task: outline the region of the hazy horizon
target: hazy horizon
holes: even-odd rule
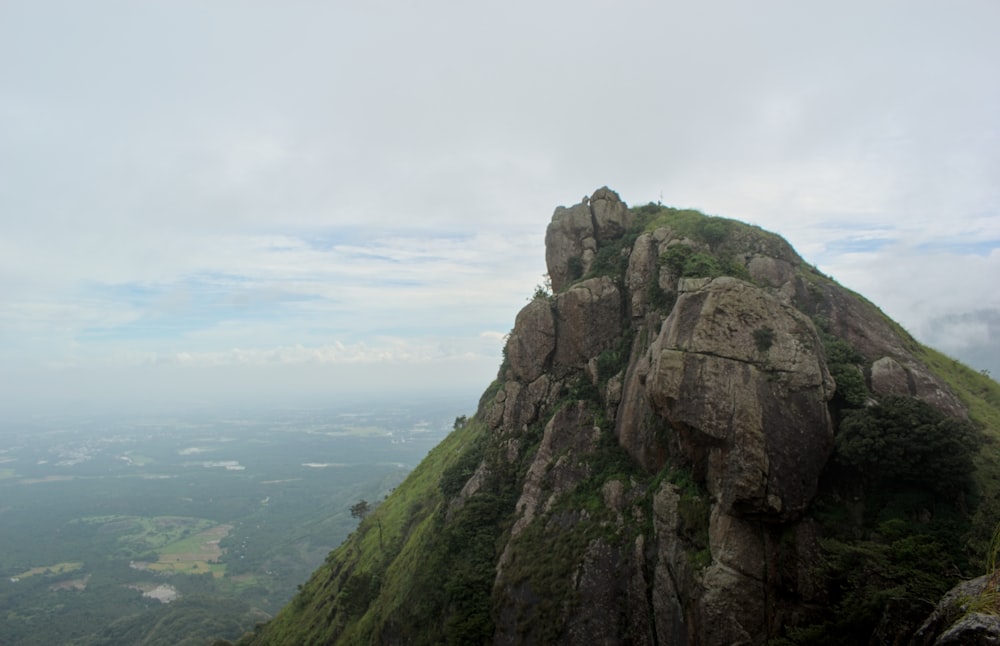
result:
[[[474,401],[497,374],[504,336],[545,272],[543,235],[553,209],[607,184],[632,206],[656,201],[757,224],[786,237],[809,263],[875,303],[922,341],[978,369],[1000,376],[1000,182],[1000,86],[991,81],[1000,52],[1000,5],[986,0],[939,4],[845,2],[820,7],[783,0],[752,3],[506,3],[501,6],[387,3],[350,7],[333,3],[158,2],[136,3],[13,0],[0,4],[0,403],[6,414],[85,406],[106,409],[213,405],[275,406],[332,399],[453,392]]]

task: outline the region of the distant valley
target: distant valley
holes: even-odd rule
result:
[[[283,410],[262,415],[206,414],[166,418],[38,419],[0,427],[0,604],[6,613],[0,625],[0,644],[204,643],[208,638],[235,638],[272,614],[292,597],[297,587],[357,525],[348,508],[362,498],[376,506],[450,429],[463,404],[442,401],[348,409]]]

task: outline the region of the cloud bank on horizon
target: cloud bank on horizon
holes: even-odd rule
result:
[[[11,0],[0,5],[0,355],[3,405],[31,410],[96,403],[114,406],[324,400],[380,391],[480,393],[496,374],[504,334],[545,270],[543,236],[552,209],[606,184],[632,204],[657,201],[752,222],[787,237],[805,259],[875,302],[923,342],[1000,376],[1000,85],[994,82],[1000,5],[990,0],[947,3],[845,2],[822,7],[790,1],[736,2],[411,3],[93,2]]]

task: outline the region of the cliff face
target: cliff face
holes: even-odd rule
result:
[[[749,644],[794,637],[794,628],[830,624],[820,609],[840,599],[821,563],[833,557],[821,539],[834,534],[816,509],[836,508],[857,531],[844,541],[869,540],[865,517],[876,505],[862,502],[872,478],[833,459],[840,420],[890,397],[918,399],[948,419],[968,419],[966,405],[925,363],[923,348],[873,306],[807,266],[785,241],[753,226],[652,205],[630,210],[614,192],[604,187],[576,206],[556,209],[546,233],[546,258],[553,294],[531,300],[516,317],[498,379],[484,395],[475,419],[456,425],[456,431],[377,512],[377,545],[371,518],[330,559],[287,610],[246,643],[280,643],[295,632],[297,643],[456,643]],[[876,630],[896,640],[911,635],[920,607],[890,612],[884,604]]]

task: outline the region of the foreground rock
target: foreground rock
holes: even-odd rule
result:
[[[1000,644],[1000,615],[972,610],[972,604],[983,594],[990,582],[990,577],[984,575],[975,579],[961,582],[945,595],[933,612],[915,634],[910,646],[992,646]]]

